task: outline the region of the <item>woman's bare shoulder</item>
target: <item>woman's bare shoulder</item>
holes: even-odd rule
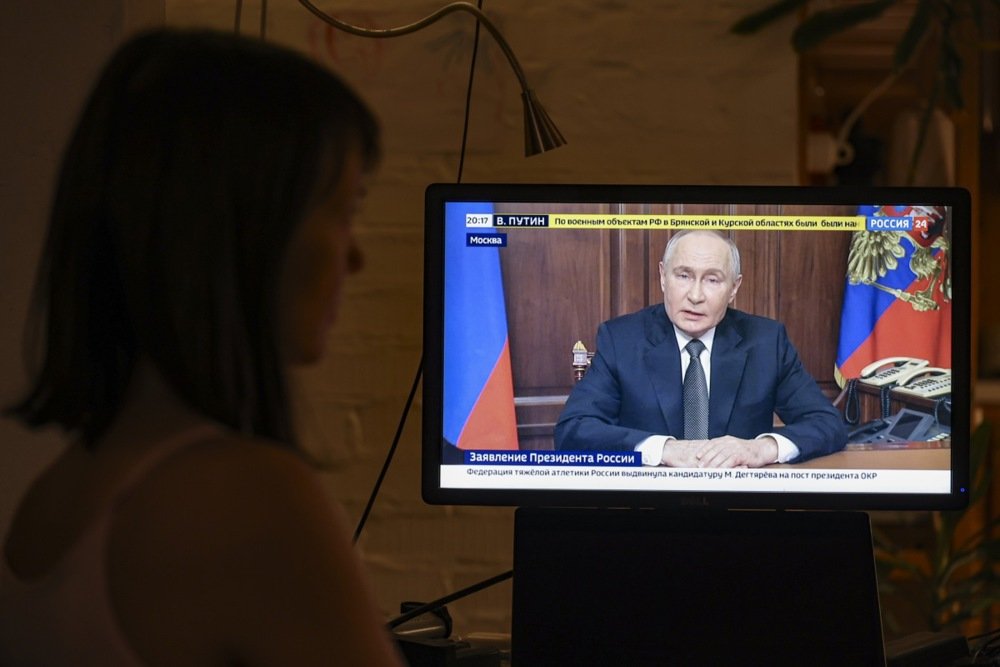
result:
[[[333,511],[316,472],[296,453],[277,444],[236,434],[218,433],[197,442],[170,456],[150,470],[129,492],[118,513],[124,521],[130,515],[152,512],[163,518],[174,517],[187,532],[198,523],[215,524],[225,519],[228,531],[213,530],[206,537],[214,541],[240,537],[236,531],[279,530],[289,527],[283,520],[290,512],[298,518],[294,525],[310,518],[336,519],[340,514]],[[168,522],[149,527],[158,530],[169,530],[174,524]]]
[[[259,664],[310,664],[328,658],[339,642],[355,653],[359,664],[394,664],[395,656],[364,580],[359,562],[351,546],[346,518],[331,502],[316,473],[297,454],[272,443],[232,434],[220,434],[170,457],[149,474],[121,506],[113,526],[109,561],[112,596],[128,636],[140,647],[147,647],[144,657],[170,651],[179,663],[243,661]]]

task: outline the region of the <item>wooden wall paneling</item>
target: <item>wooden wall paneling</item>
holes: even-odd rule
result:
[[[664,230],[650,230],[648,235],[647,246],[649,273],[646,285],[647,295],[647,301],[645,305],[651,305],[655,303],[663,303],[663,295],[660,280],[658,267],[670,238],[675,232]],[[677,206],[660,207],[667,210],[653,211],[653,214],[660,213],[679,213]]]
[[[735,231],[730,234],[740,251],[743,279],[734,307],[740,310],[771,319],[778,319],[777,299],[781,272],[779,246],[781,232],[759,231]],[[727,215],[781,215],[779,206],[730,206],[719,213]]]
[[[838,232],[811,232],[783,232],[780,243],[780,260],[781,274],[777,283],[779,290],[777,319],[784,322],[806,368],[829,395],[836,396],[839,390],[833,375],[838,343],[848,253],[852,234]],[[832,215],[853,215],[856,211],[849,206],[831,210]],[[795,215],[806,211],[795,207],[785,207],[784,215]]]
[[[552,427],[572,386],[571,350],[576,340],[581,339],[592,349],[597,324],[610,316],[611,288],[611,242],[609,233],[586,230],[510,229],[508,233],[508,247],[500,253],[505,288],[512,369],[520,445],[524,449],[552,449]],[[568,212],[551,205],[531,204],[508,204],[496,207],[498,213]],[[608,205],[594,205],[584,212],[609,213]],[[581,213],[579,205],[571,209]]]
[[[656,283],[656,260],[650,253],[650,230],[623,230],[611,231],[612,256],[611,261],[614,286],[612,291],[611,312],[612,317],[634,312],[650,304],[652,298],[658,298],[658,287],[651,292],[650,286],[651,274]],[[630,204],[621,206],[620,213],[630,215],[647,215],[651,213],[649,204]]]

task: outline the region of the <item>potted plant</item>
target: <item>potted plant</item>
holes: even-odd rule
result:
[[[933,631],[962,629],[970,621],[980,618],[1000,602],[1000,518],[995,517],[984,521],[978,515],[990,486],[990,470],[987,462],[991,436],[991,426],[984,422],[972,433],[970,470],[973,476],[969,506],[965,510],[931,513],[932,539],[921,549],[907,548],[897,543],[882,529],[874,528],[876,564],[878,569],[880,590],[887,595],[894,595],[907,601],[922,613],[928,629]],[[889,631],[898,631],[897,620],[890,611],[885,618]]]
[[[973,29],[977,35],[975,44],[981,48],[997,49],[998,44],[985,36],[986,16],[1000,8],[998,0],[865,0],[858,2],[840,2],[807,13],[794,30],[791,39],[792,46],[798,54],[808,52],[829,38],[859,25],[879,18],[892,6],[913,5],[913,11],[907,27],[895,46],[891,70],[883,81],[858,103],[841,125],[837,138],[837,146],[844,147],[851,128],[872,102],[892,87],[902,74],[919,63],[933,63],[934,71],[921,106],[916,143],[911,157],[907,182],[911,184],[935,111],[939,109],[947,113],[963,109],[965,105],[962,93],[963,58],[959,40]],[[811,0],[779,0],[738,20],[731,28],[731,32],[742,35],[754,34],[789,14],[806,11]]]

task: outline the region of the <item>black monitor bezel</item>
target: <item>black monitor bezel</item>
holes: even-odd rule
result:
[[[723,509],[928,510],[954,510],[967,506],[969,498],[971,360],[970,349],[971,295],[971,203],[968,191],[959,188],[667,185],[440,183],[427,186],[425,198],[422,442],[422,496],[426,503],[481,506],[621,507],[645,508],[713,507]],[[833,493],[541,490],[444,488],[440,487],[443,384],[444,216],[445,202],[471,202],[676,203],[695,204],[858,205],[896,202],[910,204],[946,205],[952,208],[952,438],[952,490],[946,494],[892,493]]]

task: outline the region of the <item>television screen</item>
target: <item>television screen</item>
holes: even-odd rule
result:
[[[426,192],[423,418],[423,495],[430,503],[621,507],[717,506],[726,508],[945,509],[967,503],[969,435],[970,202],[966,191],[954,188],[832,188],[784,187],[436,184]]]

